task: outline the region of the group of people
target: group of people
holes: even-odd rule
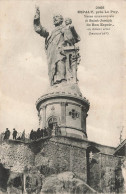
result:
[[[10,138],[11,131],[10,133],[10,131],[7,127],[6,130],[4,134],[4,140],[6,140]],[[15,139],[16,141],[17,136],[17,132],[15,128],[13,130],[12,136],[13,134],[13,139]]]
[[[53,129],[52,129],[48,127],[46,129],[46,127],[43,129],[37,128],[39,129],[35,130],[32,129],[29,135],[29,139],[34,141],[35,140],[46,137],[48,137],[52,136],[52,134],[56,136],[58,135],[62,135],[61,134],[60,126],[59,128],[57,124],[54,128],[53,126]],[[25,130],[23,131],[21,135],[19,135],[19,134],[15,128],[14,127],[12,134],[13,141],[14,140],[20,140],[25,141]],[[5,131],[3,134],[3,139],[6,140],[10,139],[11,132],[10,131],[7,127]]]
[[[46,129],[46,127],[43,129],[38,128],[36,131],[32,129],[30,133],[30,140],[36,140],[42,138],[51,136],[54,130],[54,134],[55,136],[60,135],[61,135],[61,131],[59,127],[57,126],[56,125],[55,129],[53,129],[53,130],[48,127]]]
[[[23,131],[22,135],[17,137],[18,133],[16,129],[14,127],[12,135],[14,141],[15,140],[24,140],[25,136],[25,132]],[[9,129],[7,127],[6,130],[4,133],[4,138],[2,139],[7,140],[10,138],[11,133]]]
[[[32,129],[30,133],[30,140],[35,140],[48,136],[52,135],[51,134],[51,130],[50,132],[49,128],[46,128],[42,129],[38,128],[36,131]]]

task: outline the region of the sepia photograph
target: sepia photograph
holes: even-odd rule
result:
[[[87,194],[94,193],[117,194],[126,193],[126,81],[126,0],[21,0],[0,0],[0,194]]]

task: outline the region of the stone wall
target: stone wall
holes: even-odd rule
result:
[[[0,159],[2,164],[4,164],[4,167],[8,169],[11,169],[11,171],[16,172],[23,172],[25,167],[25,166],[29,166],[29,167],[33,165],[34,163],[34,154],[29,147],[28,144],[26,144],[19,142],[9,140],[9,141],[4,142],[1,144],[0,145]]]
[[[116,191],[118,193],[119,190],[121,194],[123,190],[123,185],[124,179],[122,173],[121,167],[123,158],[121,157],[116,157],[112,155],[109,155],[101,153],[93,153],[93,157],[92,160],[89,160],[89,168],[88,166],[89,174],[89,180],[88,182],[91,187],[99,192],[106,193],[111,193]]]
[[[55,173],[59,173],[67,171],[72,171],[86,182],[87,180],[87,173],[86,154],[86,150],[83,148],[81,148],[71,144],[67,144],[63,142],[59,142],[55,140],[57,139],[53,139],[49,141],[48,140],[43,143],[41,143],[41,147],[40,152],[36,154],[35,159],[35,165],[47,168],[48,173],[50,174]]]

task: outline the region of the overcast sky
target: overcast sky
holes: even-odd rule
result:
[[[53,15],[58,13],[62,14],[64,18],[69,17],[73,19],[73,24],[81,38],[80,46],[81,62],[78,68],[78,76],[80,89],[83,94],[90,102],[91,106],[88,113],[87,124],[88,139],[105,145],[116,146],[119,144],[119,135],[123,125],[125,130],[126,106],[124,102],[125,97],[124,92],[125,67],[124,64],[124,34],[125,36],[124,18],[126,18],[126,1],[103,1],[80,1],[32,1],[23,1],[13,0],[9,1],[0,1],[0,85],[0,131],[3,132],[7,126],[11,131],[15,127],[19,132],[25,129],[27,133],[32,129],[38,129],[38,122],[37,111],[35,105],[36,100],[45,93],[49,83],[46,56],[44,49],[44,39],[34,32],[33,24],[33,20],[35,12],[35,4],[39,4],[41,15],[41,22],[43,26],[47,28],[50,33],[53,28],[52,19]],[[77,10],[94,10],[96,5],[105,5],[106,10],[118,10],[119,14],[113,19],[114,26],[109,36],[89,36],[85,24],[83,14],[78,14]],[[123,131],[123,138],[125,137],[125,133]]]

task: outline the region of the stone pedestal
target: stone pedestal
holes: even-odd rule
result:
[[[53,125],[57,124],[59,128],[60,127],[61,131],[61,135],[64,136],[74,137],[84,139],[82,138],[87,138],[86,127],[86,121],[87,113],[89,109],[89,102],[82,95],[80,91],[77,82],[76,84],[71,82],[62,82],[61,84],[52,86],[48,89],[47,93],[39,98],[36,103],[36,107],[39,113],[40,120],[40,128],[48,127],[53,129]]]

